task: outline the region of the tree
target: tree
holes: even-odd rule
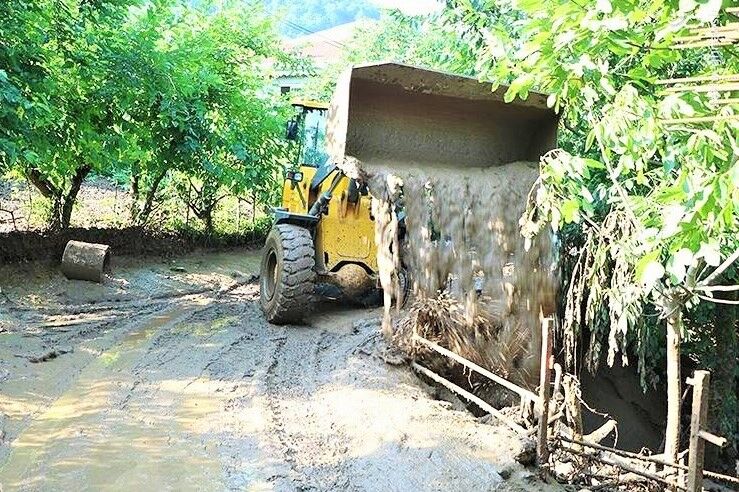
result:
[[[0,47],[0,66],[5,67],[0,77],[4,92],[2,152],[4,164],[17,166],[51,203],[50,227],[57,228],[68,226],[77,194],[85,177],[93,170],[103,170],[114,164],[123,147],[119,136],[109,131],[113,121],[115,101],[110,98],[110,87],[114,84],[99,54],[124,16],[129,2],[122,0],[91,2],[72,0],[61,2],[12,0],[4,7],[3,38]]]
[[[530,89],[550,94],[548,103],[557,110],[565,108],[563,118],[572,147],[547,154],[542,161],[540,184],[522,228],[530,236],[549,224],[556,231],[570,223],[586,238],[576,259],[568,288],[564,325],[570,356],[575,339],[585,325],[592,333],[588,357],[594,366],[604,346],[609,365],[620,352],[625,361],[627,345],[635,341],[642,370],[647,364],[646,348],[662,326],[644,322],[651,305],[666,322],[668,350],[668,422],[666,456],[676,458],[679,433],[680,367],[679,354],[684,310],[704,300],[723,302],[713,284],[733,265],[739,245],[737,218],[739,193],[735,184],[739,178],[736,105],[719,103],[723,95],[685,90],[666,92],[658,80],[685,76],[714,75],[739,72],[739,59],[731,48],[716,48],[711,55],[672,49],[688,26],[712,25],[725,18],[718,0],[701,1],[563,0],[500,2],[449,0],[449,16],[466,27],[478,46],[480,78],[510,84],[505,99],[526,98]],[[721,118],[694,124],[685,118],[717,112]]]
[[[149,5],[135,13],[126,28],[124,44],[132,47],[120,62],[127,67],[129,82],[124,86],[136,88],[122,96],[122,110],[129,118],[131,130],[148,150],[132,162],[132,192],[143,197],[143,203],[132,211],[141,224],[148,218],[157,189],[171,170],[178,173],[178,181],[187,183],[187,204],[205,224],[208,231],[212,230],[212,212],[225,193],[235,193],[272,186],[285,154],[286,145],[282,137],[285,107],[266,90],[270,83],[267,63],[271,58],[284,59],[270,22],[256,7],[231,6],[227,3],[214,11],[183,6]]]
[[[17,167],[52,205],[49,224],[53,230],[69,226],[75,200],[85,178],[91,173],[107,174],[123,170],[130,173],[133,202],[131,213],[134,223],[145,224],[155,205],[157,194],[173,169],[196,175],[213,171],[218,184],[223,176],[228,176],[227,186],[235,191],[234,180],[258,189],[275,173],[282,159],[281,128],[283,105],[270,96],[269,59],[285,60],[271,23],[258,6],[229,2],[192,7],[176,0],[136,4],[137,0],[114,0],[90,2],[86,0],[40,1],[11,0],[0,28],[0,127],[0,168]],[[222,167],[241,168],[240,178],[222,171]]]

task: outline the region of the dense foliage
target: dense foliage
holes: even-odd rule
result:
[[[282,105],[270,96],[268,61],[283,56],[269,20],[258,9],[221,5],[196,8],[174,1],[137,4],[136,0],[90,2],[81,0],[39,1],[11,0],[4,11],[0,27],[0,166],[19,170],[51,203],[50,226],[68,227],[79,187],[89,174],[129,174],[135,202],[132,212],[133,220],[143,224],[151,212],[158,189],[167,180],[185,181],[194,192],[186,195],[193,212],[210,228],[213,208],[223,196],[248,190],[267,196],[274,190],[275,175],[285,151],[282,136]]]
[[[625,363],[629,352],[636,352],[644,377],[664,355],[665,318],[688,347],[699,366],[718,369],[717,360],[705,357],[707,346],[726,355],[722,364],[730,367],[718,390],[730,408],[728,432],[736,428],[736,323],[734,318],[731,291],[715,290],[714,283],[735,284],[734,252],[739,248],[739,156],[737,104],[719,101],[730,97],[731,91],[697,91],[689,87],[675,90],[657,81],[681,77],[714,76],[739,72],[739,58],[731,46],[680,50],[672,48],[693,28],[728,22],[730,15],[720,12],[721,0],[684,1],[584,0],[511,1],[449,0],[449,15],[475,50],[479,77],[510,86],[505,99],[526,98],[530,89],[549,94],[549,105],[563,112],[562,149],[548,154],[542,161],[541,183],[523,227],[527,235],[546,227],[561,230],[569,267],[563,333],[569,361],[574,362],[577,342],[585,329],[591,333],[585,360],[594,369],[603,354],[611,364],[619,354]],[[717,319],[708,330],[695,309],[706,300]],[[682,331],[680,313],[693,308]],[[708,120],[690,118],[719,116]]]
[[[377,18],[379,14],[378,9],[368,0],[305,0],[301,1],[283,0],[263,0],[267,10],[280,17],[281,32],[288,37],[298,37],[363,18]]]

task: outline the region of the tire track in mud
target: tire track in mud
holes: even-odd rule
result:
[[[270,428],[290,467],[289,481],[296,490],[358,490],[352,483],[352,460],[348,455],[348,439],[338,423],[332,419],[330,408],[323,406],[314,398],[323,385],[330,382],[334,370],[346,363],[348,357],[354,353],[357,347],[375,336],[355,330],[339,332],[313,328],[287,327],[270,339],[276,342],[264,379],[265,396],[270,414]]]
[[[379,311],[329,308],[316,313],[312,327],[278,327],[267,324],[259,310],[257,284],[231,285],[230,279],[220,291],[171,298],[165,303],[151,303],[151,314],[127,306],[120,325],[106,328],[97,341],[88,344],[89,334],[78,336],[78,342],[101,349],[83,358],[81,351],[41,366],[54,370],[69,361],[85,362],[71,385],[15,444],[21,451],[9,469],[0,464],[0,482],[29,484],[25,489],[69,490],[81,482],[93,488],[179,490],[431,490],[493,490],[495,461],[507,438],[501,432],[493,446],[488,431],[466,414],[453,415],[432,399],[407,370],[386,366],[377,355],[384,346],[379,336]],[[532,490],[512,488],[508,482],[497,490]]]
[[[50,408],[31,422],[32,427],[22,430],[20,452],[0,468],[0,476],[29,486],[47,477],[57,484],[70,483],[71,475],[62,471],[64,461],[82,459],[90,463],[83,472],[88,476],[101,467],[114,466],[120,478],[130,472],[118,467],[128,460],[125,450],[141,439],[157,443],[150,446],[152,450],[160,446],[165,457],[168,449],[174,449],[182,455],[181,463],[189,459],[205,464],[203,452],[211,445],[210,436],[198,430],[197,417],[213,410],[204,396],[211,388],[206,384],[189,388],[190,383],[198,380],[229,346],[234,346],[249,337],[228,325],[211,330],[210,321],[227,314],[242,314],[252,309],[252,302],[220,304],[221,300],[244,283],[237,283],[208,297],[196,296],[181,298],[153,317],[147,312],[138,312],[124,320],[128,327],[114,333],[100,354],[93,356],[92,362],[79,368],[71,379],[71,385]],[[71,447],[49,441],[49,446],[37,446],[59,431],[67,435],[74,429],[79,429],[80,435]],[[102,457],[110,446],[122,454],[110,463]],[[200,318],[202,326],[199,334],[190,329],[192,320]],[[242,300],[251,300],[255,287],[246,286]],[[130,460],[138,466],[152,466],[139,458]],[[66,409],[85,407],[84,412],[78,415]],[[221,468],[215,458],[206,469]],[[176,483],[184,477],[166,479],[163,483]],[[167,467],[175,466],[165,458],[159,458]],[[113,439],[108,447],[105,435]],[[146,429],[154,431],[148,436]]]
[[[131,368],[131,374],[135,377],[131,387],[118,407],[123,410],[141,385],[152,380],[159,370],[159,377],[183,378],[189,381],[182,387],[182,391],[187,390],[192,384],[208,375],[210,367],[214,366],[230,351],[243,342],[254,339],[254,335],[250,333],[241,333],[226,326],[213,330],[213,326],[220,320],[236,317],[247,311],[253,311],[251,304],[253,285],[249,284],[237,283],[204,300],[204,304],[188,311],[155,332],[147,344],[144,352],[138,359],[138,363]],[[137,398],[155,398],[160,389],[157,385],[149,385]],[[247,287],[247,292],[242,296],[234,296],[238,302],[225,302],[224,297],[240,287]],[[200,325],[212,328],[194,339],[193,330]],[[198,350],[194,349],[193,342],[197,342]]]
[[[319,473],[306,467],[305,463],[310,463],[304,454],[315,446],[319,446],[325,450],[331,446],[327,435],[318,439],[307,430],[316,427],[318,418],[307,400],[315,386],[317,370],[320,363],[320,342],[326,335],[323,330],[316,340],[306,340],[305,329],[287,328],[285,335],[271,338],[277,342],[265,377],[266,399],[270,414],[271,428],[290,468],[289,480],[297,490],[344,490],[350,478],[343,476],[341,468],[335,468],[329,473],[319,469]],[[295,414],[298,408],[302,410],[297,418]]]

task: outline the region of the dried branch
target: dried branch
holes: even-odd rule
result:
[[[718,298],[714,298],[698,294],[697,296],[701,299],[703,300],[712,302],[720,304],[739,305],[739,301],[730,300]]]
[[[707,286],[711,285],[717,278],[720,275],[739,258],[739,249],[738,249],[731,255],[720,265],[705,279],[699,284],[700,287]]]

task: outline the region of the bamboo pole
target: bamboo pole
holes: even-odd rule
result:
[[[591,453],[583,452],[572,449],[567,449],[567,451],[573,454],[598,461],[602,463],[622,469],[627,472],[632,473],[665,485],[672,490],[686,490],[684,486],[670,481],[660,476],[623,463],[619,461],[609,459],[605,457],[596,455]]]
[[[669,87],[665,88],[662,92],[669,93],[692,92],[710,92],[739,91],[739,83],[726,83],[710,84],[699,86],[691,86]]]
[[[687,490],[690,492],[701,492],[703,487],[703,477],[704,455],[705,444],[704,439],[700,434],[707,422],[708,413],[710,374],[708,371],[698,370],[694,372],[693,381],[693,393],[691,423],[689,450],[689,459],[687,479]]]
[[[682,83],[716,82],[721,81],[732,82],[739,81],[739,74],[727,74],[723,75],[701,76],[680,78],[662,79],[655,82],[656,85],[668,85]]]
[[[716,116],[694,117],[674,119],[665,119],[661,120],[661,123],[666,124],[697,123],[708,123],[713,122],[724,121],[739,120],[739,113],[734,115]]]
[[[491,414],[510,428],[521,435],[528,435],[527,430],[517,424],[512,422],[499,411],[480,398],[449,381],[426,368],[414,362],[410,363],[414,369],[450,390],[462,396],[469,401],[474,403],[483,410]]]
[[[566,437],[567,436],[559,436],[558,439],[572,444],[576,444],[602,451],[609,452],[621,456],[653,463],[682,470],[688,470],[687,466],[677,463],[670,463],[662,459],[652,456],[646,456],[631,452],[601,445],[584,440],[578,440]]]
[[[542,338],[540,369],[540,381],[539,396],[540,410],[538,435],[537,452],[537,463],[542,466],[548,463],[549,454],[548,445],[548,426],[550,391],[550,383],[552,364],[552,318],[543,318],[541,322]]]
[[[432,349],[440,354],[450,358],[470,369],[490,379],[523,397],[535,402],[539,404],[539,398],[536,394],[509,381],[470,361],[445,348],[418,335],[414,335],[413,340],[417,341]]]
[[[677,44],[672,46],[673,49],[683,49],[698,48],[711,47],[730,46],[736,44],[736,41],[705,41],[701,42],[689,43],[681,44]]]
[[[703,471],[703,476],[711,478],[715,480],[723,481],[727,483],[730,483],[734,485],[739,485],[739,477],[735,477],[706,470]]]
[[[693,26],[689,27],[689,31],[694,34],[710,33],[721,32],[739,32],[739,23],[734,22],[719,26],[715,26],[703,27]]]
[[[674,41],[681,43],[685,43],[707,41],[715,40],[724,41],[735,40],[739,39],[739,30],[735,29],[728,29],[730,30],[718,31],[713,31],[695,32],[685,36],[674,37]]]

